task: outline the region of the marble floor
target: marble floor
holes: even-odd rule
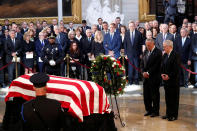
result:
[[[122,119],[126,125],[125,127],[121,127],[119,119],[115,120],[118,131],[197,131],[197,89],[189,89],[181,88],[180,104],[179,113],[179,119],[175,121],[170,122],[166,120],[161,119],[161,115],[165,115],[165,108],[164,91],[162,87],[160,89],[161,96],[160,109],[160,117],[153,118],[149,117],[144,117],[145,110],[144,108],[143,99],[142,92],[143,94],[141,87],[137,87],[137,89],[134,85],[134,87],[127,87],[128,92],[127,90],[124,95],[119,97],[118,100],[119,105]],[[113,101],[113,106],[115,106],[115,104]],[[117,110],[113,111],[117,113]],[[134,88],[133,90],[131,89]]]
[[[197,89],[189,89],[181,88],[180,104],[179,113],[179,119],[175,121],[171,122],[164,120],[159,117],[153,118],[148,117],[144,117],[144,113],[145,113],[142,94],[142,87],[140,86],[130,86],[125,89],[125,94],[121,96],[118,97],[118,101],[122,120],[123,120],[126,125],[125,127],[121,127],[119,119],[116,119],[115,122],[118,129],[118,131],[197,131]],[[4,94],[1,90],[0,93],[0,124],[2,121],[5,109],[5,105],[4,98],[2,97]],[[160,112],[160,116],[165,115],[165,108],[164,91],[162,87],[160,89],[161,95]],[[113,104],[114,112],[117,113],[117,110],[115,110],[115,103],[113,100]]]

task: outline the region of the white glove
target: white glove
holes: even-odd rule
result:
[[[53,60],[50,60],[49,63],[51,66],[55,66],[56,64],[57,63]]]

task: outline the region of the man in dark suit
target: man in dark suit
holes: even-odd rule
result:
[[[191,51],[192,55],[191,56],[191,60],[193,61],[194,67],[194,72],[197,72],[197,35],[194,35],[192,38]],[[194,87],[197,88],[197,75],[195,75],[195,83]]]
[[[160,74],[161,76],[161,69],[162,53],[160,50],[155,47],[155,41],[152,39],[147,39],[145,43],[146,43],[146,47],[147,49],[144,54],[143,57],[143,59],[141,63],[142,70],[142,74],[144,78],[143,87],[143,92],[145,108],[147,112],[144,116],[145,116],[151,115],[151,117],[159,116],[159,115],[160,95],[159,90],[161,79]]]
[[[94,37],[93,39],[91,29],[87,29],[86,32],[86,37],[81,40],[81,44],[80,46],[83,57],[82,57],[84,64],[88,66],[89,68],[91,65],[91,63],[89,59],[91,58],[92,41],[93,43],[94,39]],[[85,69],[84,67],[83,71],[84,70],[83,78],[85,78],[86,76],[87,80],[91,80],[91,73],[89,69]],[[87,70],[87,77],[86,75],[85,71],[86,72]]]
[[[69,32],[70,31],[75,31],[73,22],[71,22],[70,21],[69,26],[67,30],[68,34]]]
[[[103,19],[102,18],[98,18],[98,22],[97,29],[100,31],[104,30],[103,29],[103,25],[102,27],[103,21]]]
[[[163,51],[163,43],[165,40],[169,40],[174,41],[174,36],[168,32],[168,25],[167,24],[163,24],[161,28],[162,28],[162,33],[159,33],[156,38],[156,47],[162,51]]]
[[[102,32],[103,36],[105,36],[108,32],[109,34],[108,24],[105,20],[102,25],[103,29],[101,32]]]
[[[165,8],[165,18],[164,23],[168,23],[170,21],[174,23],[175,21],[176,10],[177,4],[176,6],[177,0],[163,0],[163,4]]]
[[[44,35],[43,32],[40,32],[39,34],[39,38],[35,43],[35,48],[36,56],[36,60],[38,67],[39,71],[37,72],[44,72],[44,64],[42,60],[41,59],[41,54],[44,47],[44,46],[48,44],[48,41],[44,39]]]
[[[134,66],[138,68],[139,66],[139,59],[142,52],[142,45],[143,41],[142,36],[140,32],[136,30],[135,25],[135,23],[134,22],[130,22],[129,25],[129,30],[127,33],[126,31],[125,40],[124,46],[125,50],[126,59],[130,59],[129,60]],[[134,84],[139,84],[139,79],[138,81],[139,76],[138,75],[138,71],[136,70],[129,64],[128,67],[128,72],[129,84],[132,85],[134,81],[136,83]]]
[[[5,29],[9,30],[9,21],[10,20],[6,19],[4,20],[5,24],[3,27],[3,30],[7,30]]]
[[[3,60],[4,54],[4,46],[3,41],[4,40],[0,39],[0,68],[3,67],[4,63],[4,58]],[[4,70],[0,70],[0,87],[4,88],[5,87],[4,78]]]
[[[54,26],[58,25],[57,19],[53,19],[52,21],[52,25],[50,26],[51,30],[51,31],[54,35]]]
[[[115,22],[117,29],[120,29],[121,25],[121,18],[120,17],[116,17]]]
[[[172,24],[174,25],[171,25],[169,29],[169,34],[170,32],[173,36],[174,40],[176,40],[176,38],[180,36],[180,35],[181,34],[177,33],[177,29],[176,25]]]
[[[175,44],[174,50],[177,51],[177,52],[181,58],[181,63],[184,67],[188,68],[191,63],[191,40],[188,36],[187,38],[188,30],[184,28],[182,28],[180,32],[181,36],[180,36],[176,39]],[[188,79],[189,75],[187,71],[185,69],[181,69],[181,73],[180,75],[181,77],[180,81],[180,85],[186,87],[184,88],[188,88]]]
[[[91,27],[87,26],[87,24],[86,20],[82,20],[82,28],[81,26],[82,30],[82,33],[85,34],[86,34],[86,30],[89,29],[91,29]]]
[[[8,78],[9,84],[11,83],[14,77],[13,78],[14,70],[18,70],[18,74],[17,74],[19,77],[20,73],[20,64],[17,62],[20,62],[20,60],[19,60],[21,56],[22,48],[22,44],[21,40],[20,40],[16,38],[15,39],[15,34],[16,34],[15,30],[11,30],[9,33],[10,37],[6,42],[4,46],[5,46],[6,59],[6,63],[15,62],[11,64],[8,67]],[[17,64],[17,68],[19,69],[15,69],[16,66],[15,66]]]
[[[56,42],[60,47],[61,50],[62,48],[63,54],[64,52],[63,57],[65,57],[66,53],[65,55],[66,51],[66,49],[69,48],[68,45],[68,40],[65,34],[61,33],[59,27],[58,26],[54,26],[54,30],[56,37]],[[63,61],[61,64],[61,73],[60,71],[61,75],[60,73],[61,76],[65,76],[65,64]]]
[[[12,24],[12,30],[16,31],[15,32],[15,36],[17,39],[22,41],[23,39],[23,35],[21,33],[17,32],[17,28],[18,28],[17,24],[13,23]]]
[[[110,25],[110,32],[104,36],[104,40],[103,43],[105,51],[105,54],[108,55],[115,57],[117,60],[120,56],[120,51],[121,41],[120,34],[119,36],[116,32],[115,34],[115,24],[113,23],[111,24]]]
[[[189,35],[192,40],[192,37],[194,37],[194,35],[197,35],[197,24],[196,23],[192,23],[192,30]]]
[[[165,52],[164,56],[163,54],[162,67],[161,76],[164,82],[165,97],[166,103],[166,115],[161,118],[166,119],[169,121],[172,121],[177,120],[178,116],[179,100],[180,87],[179,86],[179,69],[180,63],[179,56],[173,49],[173,42],[169,40],[165,40],[163,46]]]
[[[22,25],[21,34],[25,35],[23,34],[28,31],[27,22],[23,22]]]

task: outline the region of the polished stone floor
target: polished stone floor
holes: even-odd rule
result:
[[[165,115],[165,106],[164,91],[162,87],[160,89],[161,96],[160,109],[160,117],[153,118],[149,117],[144,117],[145,110],[144,107],[142,93],[143,93],[141,88],[139,86],[139,88],[135,86],[133,87],[127,87],[127,89],[126,93],[122,96],[118,98],[118,102],[120,107],[121,117],[126,125],[127,126],[123,127],[120,124],[119,119],[116,119],[116,126],[118,127],[118,131],[197,131],[197,89],[189,89],[181,88],[180,104],[179,113],[179,119],[175,121],[170,122],[166,120],[161,119],[161,115]],[[112,105],[115,106],[115,103]]]
[[[130,86],[125,89],[125,92],[126,91],[124,95],[118,97],[118,101],[122,120],[123,120],[126,125],[127,126],[123,127],[120,124],[119,119],[115,120],[118,131],[197,131],[197,89],[189,89],[181,88],[180,104],[179,113],[179,119],[175,121],[171,122],[167,121],[168,120],[163,120],[159,117],[154,118],[146,117],[143,116],[145,112],[144,107],[141,86]],[[5,109],[5,104],[4,100],[2,96],[6,94],[1,91],[0,92],[0,124],[2,121]],[[164,91],[162,87],[160,88],[161,96],[160,111],[160,115],[165,115],[165,108]],[[113,104],[114,112],[116,113],[115,107],[116,107],[114,102],[113,100]]]

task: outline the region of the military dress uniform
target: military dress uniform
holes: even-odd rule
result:
[[[49,44],[45,45],[41,54],[41,58],[44,63],[45,67],[45,70],[47,74],[60,76],[60,68],[61,70],[60,66],[63,59],[63,55],[64,57],[62,49],[60,49],[59,45],[56,43],[52,43],[54,44]]]
[[[51,99],[46,98],[46,96],[44,95],[42,96],[36,96],[36,98],[27,102],[22,105],[21,114],[23,121],[24,124],[23,129],[25,131],[60,131],[63,125],[64,117],[64,113],[60,103],[58,101]],[[36,73],[38,74],[34,74],[30,79],[30,80],[33,84],[35,88],[41,88],[46,86],[47,81],[49,81],[49,76],[44,73]]]

